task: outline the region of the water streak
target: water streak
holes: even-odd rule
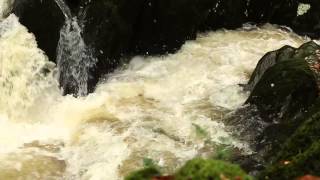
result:
[[[65,23],[60,32],[60,37],[57,49],[57,64],[59,71],[59,77],[60,85],[64,91],[64,94],[71,92],[77,92],[77,96],[85,96],[88,92],[88,88],[87,84],[90,77],[89,73],[89,69],[95,66],[97,60],[92,54],[91,50],[87,47],[81,35],[82,30],[76,17],[72,17],[71,12],[69,8],[63,0],[55,0],[63,12],[66,18]]]

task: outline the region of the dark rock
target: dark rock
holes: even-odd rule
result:
[[[245,108],[247,112],[252,112],[257,113],[252,117],[252,113],[244,118],[239,117],[247,127],[243,128],[255,133],[244,132],[239,136],[251,135],[254,139],[253,147],[258,153],[250,157],[252,161],[256,161],[259,164],[269,163],[280,150],[282,146],[299,127],[300,129],[307,120],[310,109],[316,103],[319,96],[320,60],[320,46],[313,42],[309,42],[296,49],[290,46],[286,46],[278,50],[266,54],[259,62],[247,86],[246,87],[251,93],[246,103],[250,105]],[[251,123],[253,119],[261,123]],[[255,126],[257,130],[253,130],[251,126]],[[252,171],[257,170],[253,168],[248,170]],[[255,109],[258,111],[253,111]]]
[[[271,67],[275,65],[277,63],[282,60],[287,60],[291,58],[294,54],[295,52],[295,48],[289,46],[285,46],[280,49],[275,51],[270,52],[263,56],[261,60],[258,63],[253,73],[252,74],[250,79],[248,83],[245,87],[245,90],[252,91],[256,85],[260,80],[266,71],[267,70]]]
[[[142,2],[141,10],[135,22],[134,27],[133,48],[134,52],[144,54],[144,53],[155,54],[159,54],[176,51],[186,40],[195,39],[198,28],[206,19],[210,9],[213,5],[215,1],[205,0],[198,1],[190,0],[178,0],[174,1],[168,0],[151,0]]]
[[[248,16],[250,21],[257,23],[266,23],[268,22],[274,24],[285,25],[290,27],[297,33],[302,35],[306,35],[312,38],[320,38],[320,1],[316,0],[280,0],[282,1],[276,0],[263,1],[255,0],[250,0],[248,8]],[[306,13],[302,15],[298,15],[298,7],[300,3],[305,3],[310,5],[311,7]]]
[[[308,174],[316,175],[320,176],[320,115],[319,111],[320,105],[320,101],[317,99],[317,103],[310,109],[306,116],[302,117],[304,122],[293,134],[284,144],[281,148],[277,150],[269,160],[269,165],[266,170],[261,173],[259,179],[295,179],[300,176]]]
[[[80,8],[81,0],[65,0],[66,3],[69,7],[73,14],[77,14],[79,12]]]
[[[318,13],[320,9],[320,5],[318,0],[284,0],[280,1],[276,0],[267,1],[253,0],[223,0],[143,0],[64,0],[70,8],[73,16],[76,16],[82,29],[81,33],[86,44],[92,52],[93,56],[97,58],[97,63],[89,69],[88,92],[92,92],[95,86],[101,77],[113,71],[133,55],[157,55],[161,54],[172,53],[179,49],[185,41],[195,39],[198,31],[210,30],[221,28],[238,28],[244,23],[251,21],[257,23],[269,22],[289,26],[301,34],[313,37],[320,37],[320,14]],[[59,39],[59,32],[65,21],[64,15],[54,0],[15,0],[13,12],[19,16],[21,23],[27,27],[36,37],[40,48],[46,52],[50,60],[56,61],[56,50]],[[264,66],[273,66],[277,62],[271,60],[261,66],[261,70],[257,70],[253,80],[247,87],[248,90],[252,90],[265,70]],[[304,14],[297,17],[297,9],[300,2],[312,4],[310,10]],[[266,58],[272,59],[277,53],[275,52]],[[73,90],[68,90],[65,92],[74,93],[78,93]],[[284,58],[276,58],[275,60]]]
[[[279,122],[279,119],[289,119],[294,117],[305,111],[315,100],[318,97],[317,76],[316,72],[319,70],[310,69],[313,64],[318,63],[318,57],[316,54],[316,50],[320,48],[317,44],[311,42],[305,44],[298,49],[296,49],[287,46],[277,51],[269,53],[262,58],[259,63],[248,84],[248,89],[252,90],[247,102],[248,103],[256,105],[262,118],[266,121],[270,122],[277,121]]]
[[[305,0],[302,2],[307,3],[311,6],[309,10],[304,14],[302,15],[296,16],[292,22],[292,24],[290,24],[294,31],[300,34],[310,36],[308,37],[315,38],[319,38],[320,36],[320,1],[316,0]]]
[[[85,13],[85,29],[84,33],[86,41],[90,44],[95,44],[99,50],[103,50],[106,56],[112,58],[116,58],[123,53],[146,54],[161,54],[169,52],[173,52],[179,48],[186,40],[195,38],[198,26],[205,21],[210,9],[213,5],[213,1],[207,0],[198,1],[186,0],[171,1],[169,0],[137,0],[133,3],[126,0],[112,1],[94,0],[89,2],[83,2],[84,6],[87,6]]]
[[[237,165],[232,164],[224,161],[219,160],[215,160],[209,159],[207,160],[199,158],[196,158],[189,161],[174,174],[176,180],[185,180],[189,179],[196,180],[200,180],[221,179],[235,179],[252,180],[252,177],[250,176]]]
[[[238,1],[230,0],[225,0],[223,1],[217,1],[212,7],[209,11],[208,17],[207,17],[206,21],[202,24],[201,25],[201,29],[204,30],[210,29],[227,28],[231,29],[241,27],[242,25],[248,21],[247,12],[248,4],[247,0],[236,0]]]
[[[99,80],[102,76],[115,70],[121,63],[121,56],[128,53],[128,49],[132,36],[133,31],[132,26],[133,23],[138,10],[136,9],[137,3],[124,3],[124,0],[114,1],[94,0],[96,1],[83,1],[81,6],[86,6],[82,15],[83,23],[84,27],[83,32],[83,38],[88,47],[92,49],[94,55],[98,60],[96,66],[90,69],[90,73],[93,77],[89,83],[88,81],[88,87],[91,92]],[[124,11],[131,8],[135,8],[134,14]]]
[[[159,170],[155,167],[144,167],[146,168],[136,171],[132,172],[127,176],[123,179],[128,180],[141,180],[152,179],[152,177],[157,176],[161,175],[160,174]]]
[[[292,21],[296,16],[297,14],[297,10],[299,2],[298,0],[272,0],[266,1],[254,0],[250,0],[249,3],[248,10],[248,14],[249,20],[258,23],[264,23],[269,22],[271,23],[290,26]]]
[[[83,0],[81,4],[84,7],[81,19],[83,19],[84,31],[83,33],[86,44],[93,49],[98,60],[97,66],[90,71],[95,78],[89,84],[94,87],[102,75],[111,72],[121,64],[121,58],[139,54],[145,55],[156,54],[162,54],[177,51],[186,40],[195,38],[199,24],[205,21],[209,9],[213,2],[209,0],[196,1],[192,0],[180,0],[176,1],[166,0],[135,0],[134,2],[126,0],[95,0],[89,1]]]
[[[58,6],[54,0],[15,0],[13,7],[13,12],[18,16],[21,23],[22,24],[27,27],[29,31],[35,34],[39,47],[44,51],[45,51],[51,61],[56,61],[56,48],[59,40],[60,34],[59,35],[60,30],[64,23],[65,19],[63,14]]]

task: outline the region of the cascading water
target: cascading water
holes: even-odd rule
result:
[[[0,2],[0,20],[7,16],[9,13],[11,9],[12,3],[13,5],[14,0],[3,0],[1,1]]]
[[[57,53],[57,64],[59,71],[60,86],[65,90],[65,93],[72,92],[78,92],[77,96],[85,96],[88,92],[87,83],[89,79],[89,69],[93,67],[96,63],[96,59],[92,54],[90,50],[85,44],[82,38],[81,34],[82,30],[76,17],[72,17],[71,11],[70,10],[63,0],[55,0],[64,14],[65,16],[65,24],[60,32],[60,39],[58,44]]]
[[[232,31],[222,30],[199,35],[196,40],[187,42],[178,53],[160,57],[136,57],[125,67],[112,74],[108,80],[100,82],[95,92],[85,97],[61,96],[55,74],[58,70],[63,73],[67,72],[66,76],[85,89],[85,79],[78,79],[80,75],[71,70],[86,74],[86,64],[82,64],[90,55],[86,54],[87,50],[81,39],[77,23],[69,17],[61,32],[59,63],[57,67],[50,63],[42,51],[37,48],[35,38],[20,24],[15,16],[11,15],[0,22],[0,169],[0,179],[68,179],[99,179],[118,180],[131,171],[141,167],[143,158],[151,158],[167,172],[171,172],[186,161],[196,156],[205,156],[214,151],[216,145],[223,144],[237,147],[245,153],[250,153],[247,143],[240,141],[229,132],[223,123],[223,116],[239,107],[245,100],[247,96],[238,85],[247,81],[257,62],[267,52],[288,45],[296,47],[309,40],[269,25],[259,28],[244,28]]]

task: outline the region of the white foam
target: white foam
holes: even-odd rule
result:
[[[71,96],[62,97],[52,75],[46,76],[40,73],[40,69],[48,64],[48,60],[37,47],[33,36],[22,26],[18,23],[16,17],[10,16],[0,26],[0,83],[9,81],[10,85],[0,86],[0,148],[0,154],[4,156],[11,152],[20,152],[16,149],[36,140],[46,144],[61,142],[61,151],[55,151],[55,155],[66,162],[66,171],[64,179],[108,179],[113,180],[120,179],[127,173],[142,166],[142,158],[152,158],[169,172],[195,156],[205,154],[207,148],[212,149],[213,144],[225,144],[232,145],[249,152],[246,142],[240,142],[227,131],[222,121],[225,113],[234,110],[244,102],[247,96],[238,85],[247,81],[257,62],[266,52],[277,49],[285,45],[299,46],[307,40],[290,33],[284,32],[270,25],[255,30],[247,31],[242,29],[233,31],[220,31],[200,34],[196,40],[187,42],[177,53],[159,57],[134,57],[126,67],[120,69],[107,80],[100,83],[95,92],[87,97],[75,98]],[[17,162],[11,162],[12,168],[17,169]],[[30,174],[38,169],[30,169]],[[50,70],[55,71],[52,66]]]
[[[11,10],[14,0],[1,0],[0,3],[0,21],[8,15]]]

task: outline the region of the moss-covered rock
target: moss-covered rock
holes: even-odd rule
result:
[[[151,178],[155,176],[159,176],[160,174],[159,170],[154,167],[147,167],[143,169],[138,171],[133,172],[123,179],[128,180],[151,180]]]
[[[234,179],[251,180],[252,178],[245,173],[239,166],[228,163],[223,161],[217,160],[208,160],[197,158],[186,163],[175,175],[175,180],[187,180],[185,179],[192,180],[215,180]]]
[[[253,178],[245,173],[241,168],[237,165],[232,164],[225,161],[208,159],[208,160],[200,158],[196,158],[189,161],[172,176],[161,176],[160,170],[154,166],[145,167],[144,169],[133,172],[126,176],[124,180],[151,180],[152,178],[159,179],[164,179],[185,180],[220,180],[231,179],[248,180],[252,180]]]
[[[265,121],[271,122],[275,120],[283,119],[287,120],[295,116],[299,113],[303,113],[316,99],[318,97],[317,76],[316,72],[311,69],[311,66],[318,61],[316,53],[320,48],[320,46],[313,42],[309,42],[296,49],[286,46],[277,51],[269,53],[262,58],[258,64],[249,82],[247,88],[252,91],[246,103],[248,103],[256,105],[261,115]]]
[[[294,133],[286,142],[279,151],[280,152],[274,154],[274,156],[270,158],[270,163],[266,170],[260,174],[260,179],[292,179],[308,174],[316,175],[320,176],[320,111],[319,113],[320,105],[319,99],[318,101],[309,111],[308,115],[305,116],[305,121]]]
[[[294,50],[292,47],[285,47],[277,51],[269,53],[261,59],[248,85],[248,89],[252,89],[250,96],[246,102],[256,107],[262,120],[269,124],[258,139],[260,143],[261,149],[265,149],[268,145],[270,149],[275,149],[289,137],[304,120],[303,118],[308,108],[312,106],[318,97],[319,91],[318,86],[319,70],[314,68],[315,65],[319,63],[317,52],[320,48],[320,46],[313,42],[309,42]]]
[[[252,91],[246,103],[251,106],[246,106],[243,110],[239,110],[238,114],[245,116],[236,119],[242,119],[238,126],[246,126],[237,136],[244,137],[249,136],[252,143],[252,146],[257,153],[249,157],[249,162],[254,162],[262,165],[256,166],[252,163],[247,170],[253,171],[260,170],[264,168],[265,163],[285,161],[288,156],[284,156],[285,152],[290,152],[295,149],[302,153],[301,147],[296,148],[292,145],[288,148],[284,149],[278,159],[274,159],[276,154],[282,149],[285,143],[294,142],[292,135],[304,126],[309,116],[312,107],[318,107],[317,100],[319,96],[320,54],[320,46],[313,42],[309,42],[296,49],[292,47],[286,46],[278,50],[266,54],[259,62],[248,84],[245,89]],[[307,153],[310,155],[300,155],[296,157],[302,165],[301,159],[313,158],[316,154]],[[300,134],[299,139],[304,139],[303,142],[310,136],[315,138],[315,134]],[[295,143],[289,143],[299,146],[303,146],[302,141],[299,144]],[[316,153],[313,148],[308,152]],[[291,167],[290,163],[282,167]],[[303,175],[304,171],[300,171],[299,175]],[[289,157],[298,155],[296,152]],[[314,109],[312,114],[318,111]],[[314,148],[318,147],[313,144]],[[283,166],[276,166],[278,168]]]

